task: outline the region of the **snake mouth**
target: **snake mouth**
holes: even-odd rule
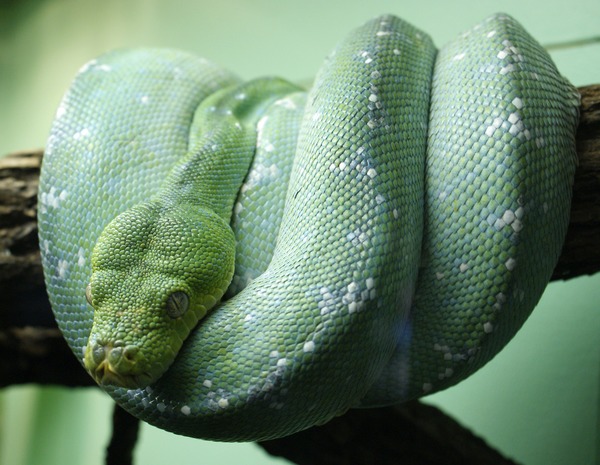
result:
[[[148,373],[138,373],[134,374],[130,373],[121,373],[113,367],[108,360],[104,360],[95,367],[89,371],[92,376],[99,385],[105,386],[107,385],[132,389],[143,388],[152,382],[152,376]]]
[[[107,385],[132,389],[141,388],[145,387],[155,380],[151,373],[143,369],[144,367],[143,359],[140,359],[140,352],[138,347],[131,345],[125,345],[119,342],[115,343],[100,342],[99,340],[92,340],[87,346],[84,358],[84,364],[86,369],[98,384],[103,386]]]

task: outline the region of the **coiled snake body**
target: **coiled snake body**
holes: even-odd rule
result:
[[[256,440],[283,436],[326,421],[352,407],[396,403],[453,385],[483,365],[508,342],[535,306],[558,258],[568,221],[575,158],[574,135],[578,117],[578,95],[560,75],[544,50],[510,16],[494,15],[437,52],[427,35],[394,16],[376,18],[350,34],[327,59],[309,93],[276,77],[244,82],[205,60],[175,50],[141,49],[114,51],[91,62],[80,71],[57,111],[43,164],[39,200],[40,243],[47,286],[56,318],[71,348],[102,387],[131,413],[160,427],[185,435],[222,440]]]

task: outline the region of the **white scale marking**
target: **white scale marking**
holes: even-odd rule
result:
[[[303,350],[304,353],[310,353],[314,352],[315,348],[315,344],[314,341],[308,341],[304,343]]]
[[[90,135],[90,132],[88,128],[83,128],[83,129],[77,132],[73,135],[73,139],[78,140],[80,140]]]
[[[57,269],[58,275],[60,278],[64,278],[68,269],[69,265],[67,261],[65,260],[59,260],[58,262]]]
[[[83,267],[84,266],[86,262],[85,257],[85,253],[83,248],[81,246],[78,251],[78,261],[77,263],[79,267]]]
[[[218,406],[223,409],[228,407],[229,405],[228,400],[225,398],[220,398],[218,402]]]
[[[506,268],[510,271],[512,271],[515,269],[516,265],[516,260],[512,257],[508,259],[507,260],[505,263]]]

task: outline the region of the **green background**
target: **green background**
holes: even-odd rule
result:
[[[49,0],[0,2],[0,154],[43,146],[53,114],[69,81],[84,62],[109,49],[127,46],[165,46],[187,49],[230,68],[245,78],[272,73],[294,80],[310,80],[329,50],[349,31],[366,20],[383,13],[394,13],[428,32],[439,46],[499,9],[516,17],[543,45],[595,36],[600,33],[600,0],[557,1],[553,0],[454,1],[444,0],[383,1],[191,0]],[[600,464],[600,310],[600,275],[551,285],[523,329],[500,355],[466,382],[426,400],[443,408],[507,455],[527,465]],[[0,465],[102,464],[112,408],[108,397],[94,389],[75,390],[26,386],[0,390]],[[283,464],[287,461],[270,458],[253,444],[220,444],[184,438],[144,425],[136,452],[137,465],[168,464]],[[600,82],[600,44],[555,50],[551,53],[559,68],[576,86]]]

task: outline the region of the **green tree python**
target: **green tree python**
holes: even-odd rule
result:
[[[540,298],[558,258],[567,226],[576,158],[574,136],[578,119],[578,93],[558,72],[545,50],[511,17],[497,13],[437,51],[428,35],[394,16],[382,16],[353,31],[326,60],[308,91],[279,78],[261,78],[246,82],[206,60],[181,51],[164,49],[132,49],[110,52],[83,66],[56,111],[40,179],[39,210],[40,244],[47,288],[58,324],[75,354],[102,388],[130,413],[156,426],[188,436],[227,441],[261,440],[287,435],[326,421],[350,408],[394,404],[445,388],[467,377],[494,356],[518,330]]]

